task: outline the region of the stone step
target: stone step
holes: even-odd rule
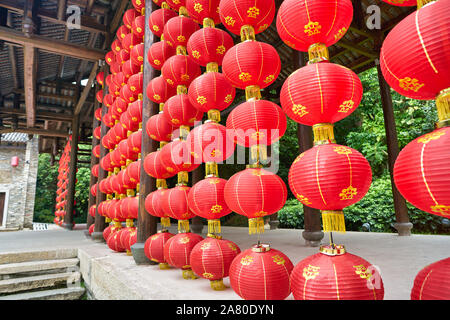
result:
[[[0,296],[0,300],[77,300],[81,298],[85,291],[85,289],[80,287],[75,288],[68,288],[48,290],[31,292],[25,293],[21,293],[3,296]]]
[[[79,258],[72,258],[68,259],[49,260],[39,261],[32,261],[17,263],[13,263],[0,265],[0,278],[2,275],[4,280],[6,276],[10,276],[14,277],[14,275],[27,273],[32,272],[42,271],[56,269],[76,268],[79,262]]]
[[[0,294],[14,293],[39,289],[42,288],[49,288],[62,285],[74,285],[80,281],[81,276],[80,272],[64,272],[66,273],[48,274],[28,277],[16,278],[5,280],[0,280]]]
[[[12,252],[6,252],[0,253],[0,265],[3,264],[18,263],[30,261],[54,260],[59,259],[63,259],[76,258],[78,249],[74,248],[75,249],[54,249],[39,251],[34,251]]]

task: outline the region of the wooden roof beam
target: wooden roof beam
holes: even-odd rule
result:
[[[34,134],[49,137],[67,137],[70,135],[66,132],[53,130],[49,130],[34,128],[18,128],[14,130],[14,129],[10,128],[0,127],[0,134],[6,133],[19,132],[19,133]]]
[[[74,111],[74,115],[78,115],[80,113],[89,94],[93,83],[97,74],[98,66],[99,66],[98,61],[94,64],[94,66],[92,70],[87,83],[83,90],[83,91],[77,104],[75,107]]]
[[[72,121],[73,117],[72,115],[62,114],[51,112],[41,111],[36,112],[36,117],[42,120],[61,121],[68,122]],[[7,114],[9,114],[21,116],[25,116],[26,114],[26,109],[6,108],[0,108],[0,113]]]

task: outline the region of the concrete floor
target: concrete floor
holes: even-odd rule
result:
[[[94,259],[98,258],[106,265],[117,273],[130,290],[135,290],[139,296],[152,299],[239,299],[232,289],[216,292],[209,289],[209,282],[203,279],[193,280],[182,280],[180,270],[161,270],[156,266],[137,266],[132,258],[123,253],[116,253],[112,251],[104,244],[95,243],[84,236],[84,230],[68,231],[60,229],[49,231],[25,231],[0,233],[0,252],[21,251],[28,251],[46,248],[81,248]],[[344,244],[348,252],[359,255],[379,268],[383,279],[385,290],[385,299],[392,300],[409,300],[411,290],[415,276],[422,268],[431,263],[450,256],[450,236],[414,235],[407,237],[400,237],[395,234],[348,232],[344,234],[334,234],[335,243]],[[318,252],[318,248],[306,247],[301,236],[301,230],[283,229],[267,230],[260,238],[262,242],[270,243],[273,248],[280,250],[290,258],[294,265],[308,256]],[[257,235],[249,236],[247,228],[233,227],[223,227],[222,233],[223,237],[233,241],[243,250],[248,248],[257,241]],[[166,292],[159,291],[157,283],[162,283]],[[328,243],[328,234],[322,242]],[[228,278],[223,282],[229,286]]]

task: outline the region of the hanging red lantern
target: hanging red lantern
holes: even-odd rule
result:
[[[291,284],[293,296],[297,300],[383,300],[384,296],[384,289],[382,279],[376,268],[367,261],[358,256],[346,252],[344,246],[335,246],[334,250],[331,246],[321,247],[320,252],[314,255],[308,257],[297,264],[291,274]]]
[[[109,134],[108,134],[101,139],[101,143],[106,149],[110,150],[114,149],[115,143],[114,144],[114,140],[111,139]],[[107,132],[109,133],[109,131]]]
[[[283,300],[291,294],[290,280],[289,280],[293,265],[289,258],[280,251],[272,248],[267,244],[255,245],[251,248],[244,251],[237,255],[231,264],[229,272],[231,288],[242,298],[246,300]]]
[[[172,47],[176,48],[179,46],[187,47],[187,42],[191,36],[195,31],[199,30],[199,26],[195,21],[188,17],[182,16],[177,16],[172,18],[165,24],[163,33],[165,41]]]
[[[208,236],[208,237],[196,244],[192,250],[190,256],[190,263],[193,272],[199,276],[210,281],[211,288],[215,290],[223,290],[227,288],[223,283],[223,278],[228,277],[230,266],[233,260],[240,252],[240,248],[233,242],[216,236],[214,237]]]
[[[299,155],[293,163],[289,172],[289,185],[292,192],[297,199],[305,205],[314,208],[322,210],[323,226],[324,231],[345,231],[345,224],[342,209],[357,202],[362,199],[369,189],[372,181],[372,174],[370,165],[363,155],[356,150],[349,147],[331,143],[329,144],[317,145]]]
[[[207,72],[193,80],[189,87],[188,94],[190,103],[197,109],[203,112],[207,112],[211,110],[215,110],[222,111],[231,105],[235,97],[235,89],[226,79],[222,73],[214,72]]]
[[[135,9],[130,9],[126,11],[125,12],[123,16],[123,23],[127,28],[131,30],[132,28],[132,24],[134,20],[139,14]]]
[[[199,30],[192,34],[188,41],[187,46],[188,53],[199,65],[204,66],[213,62],[222,65],[222,61],[226,53],[234,44],[233,40],[228,33],[220,29],[207,27]]]
[[[124,100],[130,103],[134,102],[136,101],[138,97],[138,93],[135,92],[131,90],[128,84],[127,84],[120,89],[120,97]]]
[[[132,3],[135,9],[143,16],[145,15],[145,0],[132,0]]]
[[[93,131],[93,135],[96,139],[100,139],[101,137],[101,126],[96,127]]]
[[[125,252],[126,249],[123,247],[122,246],[120,242],[120,234],[118,230],[117,232],[111,233],[108,238],[107,240],[107,244],[110,249],[117,252]]]
[[[146,91],[147,97],[152,101],[156,103],[165,103],[168,99],[176,94],[176,88],[167,84],[163,77],[160,76],[153,79],[149,82]]]
[[[112,136],[112,140],[117,144],[121,141],[127,138],[127,129],[123,127],[120,123],[116,123],[110,131]]]
[[[129,149],[134,153],[140,153],[141,151],[142,134],[142,130],[138,130],[138,131],[133,133],[128,137],[127,142]]]
[[[135,94],[141,94],[143,90],[143,72],[139,72],[139,73],[132,75],[129,79],[127,84],[130,90]]]
[[[247,41],[238,44],[228,50],[223,60],[223,72],[228,81],[234,86],[243,89],[249,86],[257,86],[262,89],[268,86],[274,82],[278,76],[281,68],[281,62],[278,54],[275,48],[266,43],[255,41]]]
[[[306,0],[284,0],[278,11],[276,23],[278,33],[281,39],[289,46],[300,51],[307,52],[311,45],[316,44],[322,44],[329,47],[339,41],[344,35],[350,26],[353,16],[353,8],[351,0],[344,0],[336,2],[335,0],[320,0],[311,2]]]
[[[289,76],[282,86],[280,97],[280,102],[284,111],[290,118],[299,123],[311,126],[318,123],[334,123],[350,115],[358,106],[362,98],[363,90],[361,81],[355,73],[348,68],[332,63],[325,62],[311,64],[301,68]]]
[[[188,204],[188,195],[191,188],[186,186],[182,185],[174,188],[164,190],[161,194],[160,200],[161,202],[161,208],[172,218],[178,220],[179,230],[189,231],[189,219],[190,219],[196,216],[189,207]]]
[[[276,9],[274,0],[241,0],[237,1],[231,0],[221,0],[219,7],[219,12],[221,21],[226,28],[231,32],[239,35],[242,27],[245,26],[250,26],[254,28],[256,34],[260,33],[267,29],[271,24],[274,18]]]
[[[142,42],[142,38],[141,38],[137,35],[135,33],[131,33],[127,35],[126,35],[122,42],[123,44],[123,48],[127,50],[129,51],[130,53],[134,46],[139,44]]]
[[[126,35],[130,33],[130,30],[124,25],[122,25],[117,29],[116,34],[117,38],[121,41],[123,40]]]
[[[159,189],[150,193],[149,193],[145,199],[145,208],[148,213],[153,216],[161,218],[161,224],[167,226],[167,219],[168,221],[168,218],[170,223],[170,218],[166,211],[163,209],[162,204],[162,196],[165,192],[169,192],[168,191],[167,189]],[[165,218],[165,223],[164,221]]]
[[[181,268],[183,271],[182,275],[184,279],[194,279],[196,278],[192,271],[190,263],[190,254],[195,245],[204,239],[200,235],[193,233],[179,233],[168,240],[164,246],[164,257],[167,263],[172,266],[176,268]]]
[[[137,64],[131,59],[130,59],[123,64],[122,69],[123,73],[124,73],[126,78],[129,79],[132,75],[137,73],[139,72],[141,68],[139,64]],[[140,49],[136,49],[136,47],[139,48],[139,45],[138,45],[134,47],[133,46],[132,53]],[[143,62],[143,57],[142,60]]]
[[[111,66],[111,64],[115,62],[115,55],[114,51],[109,51],[105,56],[105,60],[107,64]]]
[[[127,112],[129,115],[131,120],[139,125],[139,124],[142,120],[142,112],[143,104],[142,100],[137,100],[129,105]]]
[[[238,214],[246,216],[249,220],[249,233],[259,233],[263,232],[264,224],[262,217],[273,214],[281,209],[285,204],[287,197],[287,189],[282,179],[271,172],[261,168],[249,168],[235,174],[227,181],[224,192],[225,201],[229,208]]]
[[[109,108],[110,108],[114,101],[115,97],[111,94],[106,94],[103,99],[103,104],[104,104]]]
[[[164,247],[168,240],[174,236],[174,234],[165,231],[163,232],[159,232],[149,237],[146,241],[144,245],[144,252],[147,258],[152,261],[159,263],[160,269],[168,269],[169,267],[164,257]]]
[[[139,199],[138,195],[133,197],[129,197],[122,199],[121,208],[121,210],[124,216],[128,219],[138,219]]]
[[[142,42],[145,32],[145,23],[146,19],[144,15],[136,17],[132,24],[132,28],[133,34],[135,34],[141,41]]]
[[[124,180],[127,180],[126,183],[135,187],[139,183],[140,179],[140,173],[141,159],[137,161],[133,162],[128,166],[126,171],[126,175],[124,175]]]
[[[397,24],[389,33],[384,40],[380,53],[380,64],[383,75],[389,85],[397,92],[402,95],[410,98],[424,100],[435,99],[441,91],[450,88],[450,80],[446,71],[450,69],[450,24],[447,14],[449,9],[448,1],[435,1],[414,12]],[[408,48],[405,51],[399,48]]]
[[[90,189],[90,192],[95,198],[97,194],[97,184],[93,184],[95,185],[92,185]],[[89,212],[91,212],[91,209],[89,209]]]
[[[120,122],[124,128],[125,128],[130,131],[134,132],[134,131],[138,130],[139,126],[139,122],[135,121],[134,122],[131,118],[131,116],[128,112],[124,112],[120,117]]]
[[[103,72],[99,72],[96,77],[97,82],[102,86],[103,86],[104,80],[104,72],[102,71]]]
[[[105,125],[110,128],[112,128],[114,124],[113,118],[112,117],[110,113],[106,113],[103,117],[102,120]]]
[[[165,23],[170,19],[177,16],[177,13],[169,9],[163,8],[153,11],[149,17],[149,21],[150,31],[154,34],[159,37],[163,34]]]
[[[115,62],[111,64],[110,69],[111,73],[114,75],[120,72],[121,70],[121,65],[123,65],[119,62]]]
[[[450,261],[450,257],[442,260],[432,263],[420,271],[417,275],[414,281],[414,285],[411,292],[411,300],[450,300],[450,285],[449,281]]]
[[[127,49],[122,49],[117,55],[117,59],[120,64],[122,65],[127,61],[130,59],[130,51]]]
[[[205,162],[203,163],[211,162],[222,163],[232,155],[234,154],[235,148],[235,144],[233,140],[229,138],[226,131],[226,127],[216,122],[209,122],[202,125],[195,127],[189,134],[186,140],[192,154],[195,162]]]
[[[154,178],[159,179],[167,179],[175,175],[176,171],[175,173],[168,172],[161,162],[160,153],[160,151],[156,151],[149,154],[145,157],[144,162],[144,169],[147,174]]]
[[[92,174],[96,177],[98,178],[99,168],[99,164],[97,164],[93,166],[91,170]]]
[[[131,51],[130,55],[131,59],[131,61],[136,65],[141,66],[143,65],[144,57],[144,51],[145,45],[142,43],[138,43],[140,44],[135,45]]]
[[[441,174],[450,168],[450,164],[448,158],[450,155],[450,127],[444,127],[422,136],[412,141],[402,150],[398,156],[394,166],[394,181],[399,191],[407,201],[416,207],[426,212],[448,218],[450,217],[450,195],[448,191],[448,186],[450,182],[450,177],[446,174]]]
[[[93,155],[98,158],[100,157],[100,145],[96,145],[98,146],[95,146],[92,150]]]
[[[279,140],[285,133],[287,126],[287,122],[286,117],[281,108],[272,102],[265,100],[251,100],[241,104],[232,111],[228,116],[226,125],[229,136],[238,144],[247,147],[259,145],[269,145]],[[254,116],[249,117],[249,113]]]
[[[109,225],[111,226],[106,227],[103,231],[103,237],[105,240],[106,242],[108,238],[112,231],[111,230],[113,226]]]
[[[164,105],[163,114],[167,120],[175,127],[185,126],[190,127],[194,125],[196,121],[201,121],[204,113],[193,107],[189,100],[188,94],[180,94],[172,97],[167,100]]]
[[[195,161],[194,157],[190,150],[189,146],[187,142],[183,140],[176,140],[169,143],[162,148],[160,152],[161,159],[161,163],[167,171],[174,174],[183,171],[189,172],[194,170],[199,167],[201,163],[199,160]]]
[[[186,0],[167,0],[163,2],[166,2],[169,6],[169,7],[178,12],[182,7],[185,8],[186,6]]]
[[[114,75],[110,74],[106,77],[105,82],[108,87],[111,86],[112,82],[112,78],[113,76]]]
[[[111,162],[110,155],[108,152],[104,157],[100,159],[100,166],[106,171],[113,171],[113,168]],[[104,193],[106,192],[101,191]]]
[[[385,2],[392,5],[397,6],[416,6],[418,0],[382,0]]]
[[[172,133],[174,128],[167,120],[161,112],[149,118],[146,124],[146,132],[149,137],[153,140],[170,142],[172,137]]]
[[[175,49],[169,45],[168,45],[166,41],[158,41],[160,42],[155,42],[150,48],[148,51],[147,57],[148,61],[152,67],[158,70],[162,70],[161,69],[167,59],[172,56],[176,53]]]
[[[220,0],[186,0],[186,8],[190,18],[192,18],[197,24],[202,24],[205,18],[208,18],[213,20],[215,24],[220,24],[219,6]]]
[[[231,210],[226,203],[224,195],[224,191],[227,180],[215,177],[210,177],[197,182],[191,189],[188,196],[188,207],[198,216],[208,219],[208,233],[220,233],[220,218],[231,213]]]
[[[121,45],[121,40],[117,39],[112,42],[111,47],[112,51],[114,54],[115,55],[119,54],[119,53],[123,48],[122,43]],[[115,63],[117,63],[117,61],[113,61],[115,62],[112,62],[110,66],[111,66]]]
[[[162,77],[165,79],[170,86],[174,86],[183,85],[188,87],[191,82],[202,73],[200,67],[191,57],[183,55],[175,55],[166,60],[161,70]]]
[[[102,108],[97,108],[94,113],[95,118],[99,121],[103,120],[102,119]]]

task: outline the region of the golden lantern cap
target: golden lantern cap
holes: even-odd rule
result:
[[[345,246],[343,245],[338,245],[335,244],[331,245],[324,245],[320,247],[319,252],[326,255],[331,256],[333,256],[342,255],[346,253]]]
[[[308,48],[309,60],[308,64],[315,63],[323,61],[328,61],[329,59],[329,55],[328,48],[322,43],[317,43],[313,44]]]
[[[241,40],[242,42],[249,41],[254,41],[256,40],[255,31],[252,25],[243,25],[240,30]]]
[[[211,28],[215,28],[215,25],[214,20],[208,17],[207,17],[203,19],[203,28],[207,28],[207,27]]]
[[[436,99],[436,105],[438,114],[439,122],[437,123],[437,127],[439,128],[446,127],[450,126],[450,88],[449,88],[442,90],[438,95]]]
[[[262,243],[264,244],[259,243],[252,246],[252,251],[260,253],[270,251],[270,245],[268,244]]]
[[[314,145],[319,145],[332,143],[336,143],[336,141],[334,135],[334,129],[333,131],[334,125],[331,123],[321,123],[313,125],[314,143]]]

